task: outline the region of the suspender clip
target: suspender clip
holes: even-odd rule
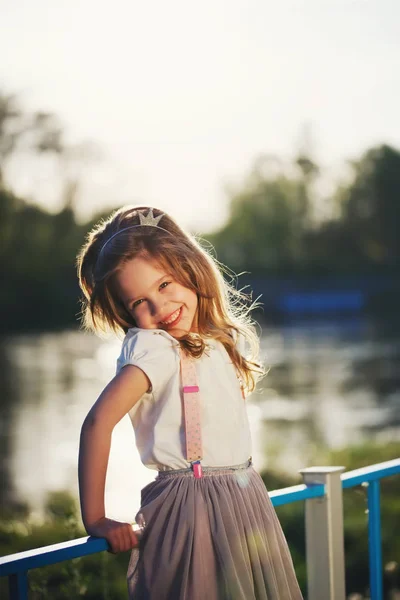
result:
[[[199,392],[199,386],[195,385],[191,385],[193,386],[183,386],[183,391],[185,394],[188,393],[195,393]]]
[[[202,466],[200,460],[198,460],[193,462],[192,461],[191,466],[193,471],[194,477],[198,479],[202,478],[203,474],[202,470]]]

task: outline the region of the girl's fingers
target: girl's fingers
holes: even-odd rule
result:
[[[119,552],[119,541],[113,531],[113,534],[108,536],[107,541],[109,542],[110,548],[110,552],[114,554],[115,554]]]
[[[120,550],[121,543],[120,542],[120,536],[117,529],[111,529],[106,537],[107,540],[110,546],[110,551],[115,554],[119,552]]]
[[[110,552],[117,553],[130,550],[138,546],[138,539],[136,536],[131,524],[112,520],[112,519],[105,518],[100,520],[90,528],[90,534],[99,537],[106,537],[110,547]]]
[[[111,547],[111,552],[116,553],[120,552],[127,551],[138,546],[138,542],[134,532],[130,524],[120,524],[111,530],[108,536],[108,541]]]

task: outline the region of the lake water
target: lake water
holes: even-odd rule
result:
[[[392,322],[353,319],[334,322],[293,323],[278,327],[264,326],[262,338],[262,356],[270,370],[259,391],[248,400],[248,407],[253,438],[255,467],[259,469],[269,466],[295,474],[298,469],[318,463],[318,449],[339,447],[368,440],[385,441],[400,438],[400,326]],[[105,385],[114,375],[116,358],[119,354],[120,340],[103,340],[79,331],[14,336],[0,339],[0,362],[1,424],[0,435],[2,504],[16,499],[27,504],[40,515],[48,492],[54,490],[69,490],[77,497],[77,458],[80,427],[87,412]],[[132,520],[138,507],[140,488],[153,479],[154,474],[143,467],[138,458],[130,422],[126,416],[114,430],[107,483],[106,502],[110,516]]]

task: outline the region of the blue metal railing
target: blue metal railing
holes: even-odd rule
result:
[[[28,587],[27,572],[32,569],[50,565],[67,560],[108,550],[108,545],[105,539],[88,537],[78,539],[11,555],[0,558],[0,576],[9,576],[10,600],[28,600]],[[368,484],[368,519],[370,580],[371,600],[383,600],[381,534],[380,525],[380,479],[400,473],[400,459],[389,461],[345,473],[341,475],[343,489],[354,487],[361,484]],[[272,503],[275,507],[290,503],[325,496],[325,488],[324,484],[306,485],[302,484],[270,492],[270,496]]]
[[[400,473],[400,458],[390,461],[355,470],[342,474],[342,485],[344,489],[356,486],[362,484],[368,484],[367,498],[368,500],[368,532],[370,583],[370,590],[371,600],[383,600],[382,563],[381,522],[380,503],[380,479],[388,477]]]

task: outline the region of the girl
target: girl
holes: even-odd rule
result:
[[[88,414],[82,427],[79,462],[80,495],[83,521],[88,534],[107,538],[113,552],[132,550],[128,571],[129,597],[136,600],[302,600],[286,541],[262,480],[251,466],[251,443],[243,391],[253,390],[260,370],[256,362],[257,338],[240,295],[226,284],[213,259],[166,214],[146,206],[119,210],[91,232],[78,257],[78,276],[85,297],[83,310],[84,324],[97,331],[108,329],[125,333],[115,377],[104,390]],[[139,545],[131,524],[117,522],[105,517],[104,490],[112,429],[127,412],[135,430],[136,443],[143,463],[158,472],[156,479],[142,490],[141,514],[147,524]],[[251,358],[244,357],[243,344],[247,340],[254,351]]]

